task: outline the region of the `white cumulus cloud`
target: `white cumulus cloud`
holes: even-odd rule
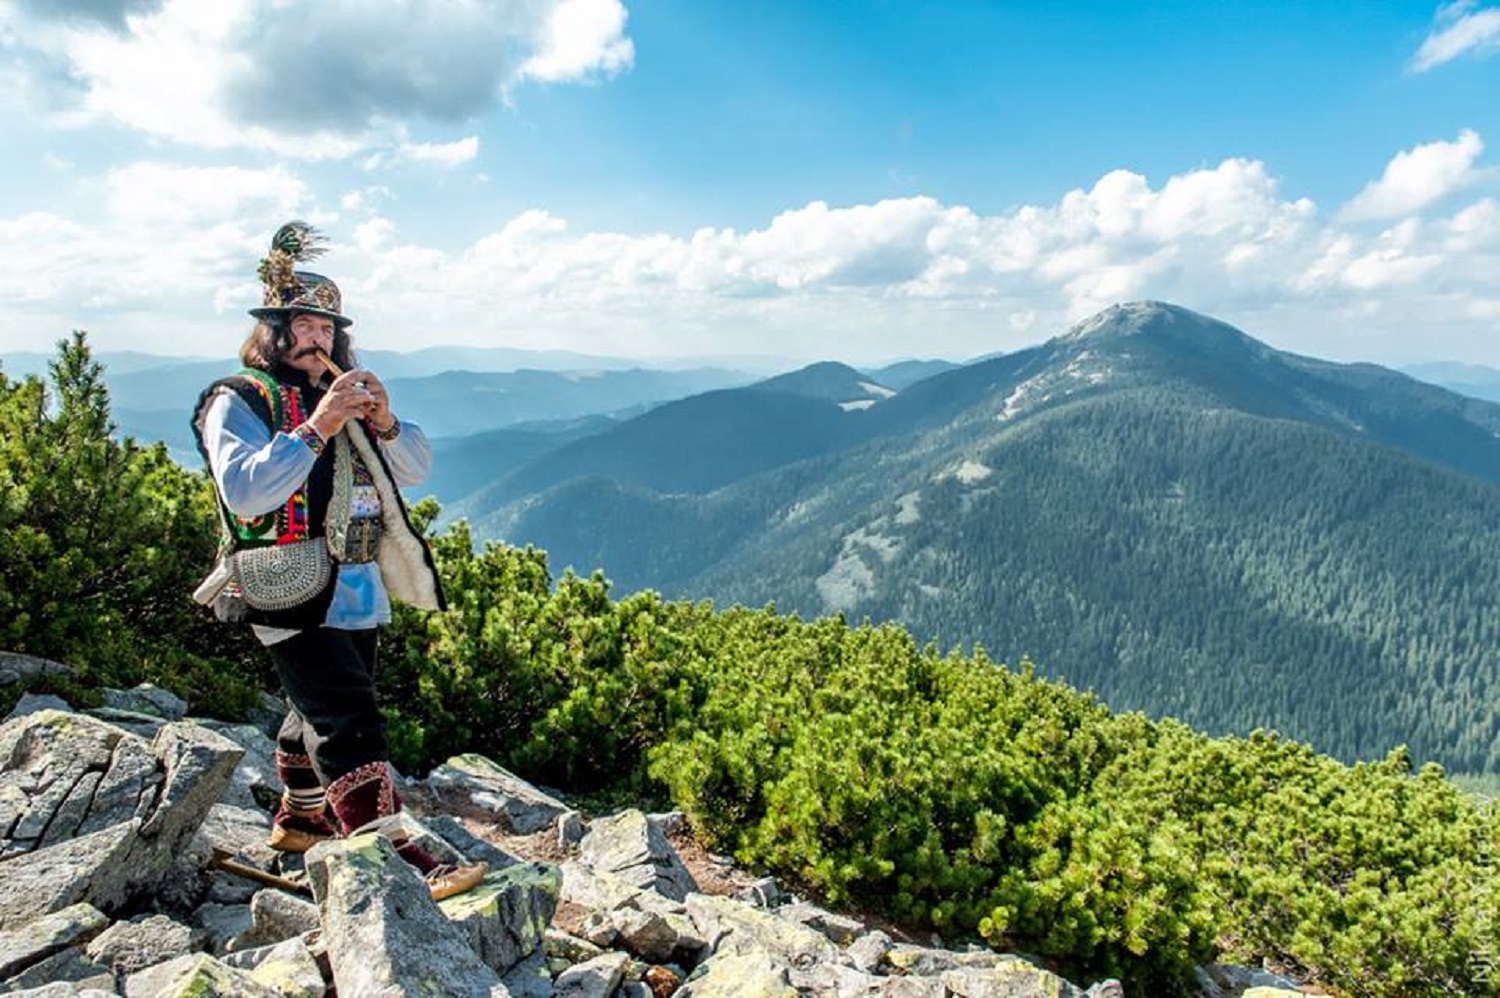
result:
[[[1439,141],[1420,145],[1396,154],[1388,163],[1380,179],[1370,183],[1344,207],[1341,214],[1348,220],[1389,219],[1420,211],[1481,178],[1485,173],[1474,166],[1484,149],[1484,142],[1474,130],[1464,129],[1454,142]]]
[[[1425,211],[1383,221],[1323,212],[1308,199],[1285,195],[1265,163],[1234,159],[1153,182],[1141,174],[1117,169],[1055,200],[990,214],[922,195],[840,206],[816,200],[745,229],[706,225],[691,233],[590,231],[544,209],[520,210],[464,242],[445,245],[403,230],[400,199],[383,186],[347,191],[326,206],[288,170],[187,169],[140,162],[105,177],[102,218],[75,219],[40,212],[0,220],[0,327],[89,325],[91,309],[122,337],[216,330],[226,354],[244,333],[238,316],[259,294],[253,271],[275,220],[303,216],[327,228],[335,244],[318,268],[339,280],[362,345],[408,349],[414,321],[424,343],[492,343],[640,356],[739,352],[857,360],[925,353],[960,358],[1023,346],[1115,301],[1143,298],[1167,299],[1232,321],[1278,345],[1338,358],[1426,352],[1494,335],[1485,318],[1500,265],[1500,211],[1493,197],[1479,198],[1444,216],[1418,198]]]
[[[418,0],[397,4],[371,4],[350,0],[163,0],[157,5],[128,0],[94,3],[72,0],[66,17],[38,1],[0,11],[0,28],[11,43],[0,47],[0,73],[37,104],[48,102],[65,106],[40,109],[62,121],[103,120],[188,146],[216,149],[255,148],[313,160],[387,149],[391,161],[426,162],[445,167],[474,158],[471,138],[422,146],[406,142],[405,125],[413,120],[454,126],[493,108],[526,78],[567,83],[617,73],[632,65],[633,53],[620,0],[515,0],[503,4],[456,0]]]
[[[634,58],[633,42],[625,35],[626,9],[619,0],[561,0],[552,10],[538,38],[537,51],[523,63],[517,75],[546,82],[570,82],[589,78],[596,73],[612,75],[632,66]]]
[[[1476,10],[1473,2],[1458,2],[1440,9],[1433,28],[1410,63],[1409,69],[1415,73],[1425,72],[1467,54],[1478,56],[1488,55],[1500,50],[1500,8],[1490,7]]]
[[[198,321],[229,303],[250,304],[256,289],[253,267],[269,243],[264,219],[311,215],[308,190],[302,181],[281,169],[187,168],[147,162],[112,170],[104,179],[103,215],[83,223],[40,212],[0,220],[0,300],[22,304],[21,312],[0,310],[0,318],[53,323],[51,337],[60,336],[73,326],[93,326],[99,313],[126,326],[140,322],[143,349],[180,350],[205,331]]]

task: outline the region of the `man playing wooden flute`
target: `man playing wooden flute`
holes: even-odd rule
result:
[[[420,483],[428,472],[432,453],[420,427],[393,414],[385,384],[372,372],[356,367],[338,287],[328,278],[295,267],[323,252],[319,235],[303,222],[289,222],[278,230],[259,269],[264,303],[250,312],[258,321],[240,352],[245,371],[208,386],[195,408],[192,426],[216,488],[225,537],[220,563],[196,596],[223,620],[248,623],[269,653],[291,706],[277,736],[277,769],[285,789],[272,827],[271,848],[297,853],[334,834],[374,831],[390,836],[401,856],[423,873],[436,899],[470,890],[485,876],[484,864],[445,866],[404,834],[376,689],[377,631],[390,620],[392,597],[424,609],[442,609],[444,598],[428,546],[410,522],[398,487]]]

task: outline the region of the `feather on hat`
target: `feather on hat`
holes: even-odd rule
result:
[[[296,269],[297,264],[321,256],[326,250],[326,239],[319,231],[305,222],[294,220],[282,225],[272,238],[270,252],[260,260],[257,272],[263,286],[263,305],[250,310],[251,315],[262,319],[286,317],[300,311],[330,318],[340,329],[349,326],[353,321],[342,314],[340,290],[332,280],[322,275]]]

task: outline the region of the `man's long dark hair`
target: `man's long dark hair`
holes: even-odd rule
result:
[[[292,344],[292,337],[289,317],[277,317],[259,320],[240,348],[240,361],[244,366],[272,373],[283,363]],[[347,371],[357,366],[350,337],[344,329],[336,327],[330,356],[341,369]]]

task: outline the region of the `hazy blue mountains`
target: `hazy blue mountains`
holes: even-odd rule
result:
[[[607,414],[634,415],[662,402],[754,380],[754,373],[718,367],[655,369],[624,366],[624,362],[564,353],[460,348],[433,348],[410,354],[370,351],[360,355],[361,363],[383,376],[400,411],[419,420],[431,438],[483,434],[524,423],[558,423]],[[121,434],[147,441],[163,440],[178,460],[193,464],[197,460],[187,423],[192,406],[205,385],[238,369],[238,362],[228,358],[175,358],[138,353],[100,352],[111,396],[111,412]],[[482,477],[491,480],[496,472],[541,452],[526,445],[517,453],[505,447],[491,455],[482,441],[464,457],[495,463]],[[48,356],[11,352],[0,356],[6,374],[17,376],[45,372]],[[538,360],[550,363],[600,361],[596,366],[571,369],[493,370],[489,367],[519,360]],[[555,445],[573,438],[573,432],[559,437],[544,429],[515,438]]]
[[[1403,367],[1404,372],[1420,380],[1444,387],[1463,395],[1494,402],[1500,402],[1500,370],[1486,366],[1448,362],[1436,362]]]
[[[497,508],[564,483],[590,478],[649,489],[662,494],[704,494],[754,475],[824,453],[843,450],[863,439],[869,424],[850,415],[872,408],[897,393],[846,365],[826,361],[742,388],[714,391],[671,402],[600,432],[553,449],[533,462],[500,475],[494,483],[453,507],[452,514],[481,519]]]

